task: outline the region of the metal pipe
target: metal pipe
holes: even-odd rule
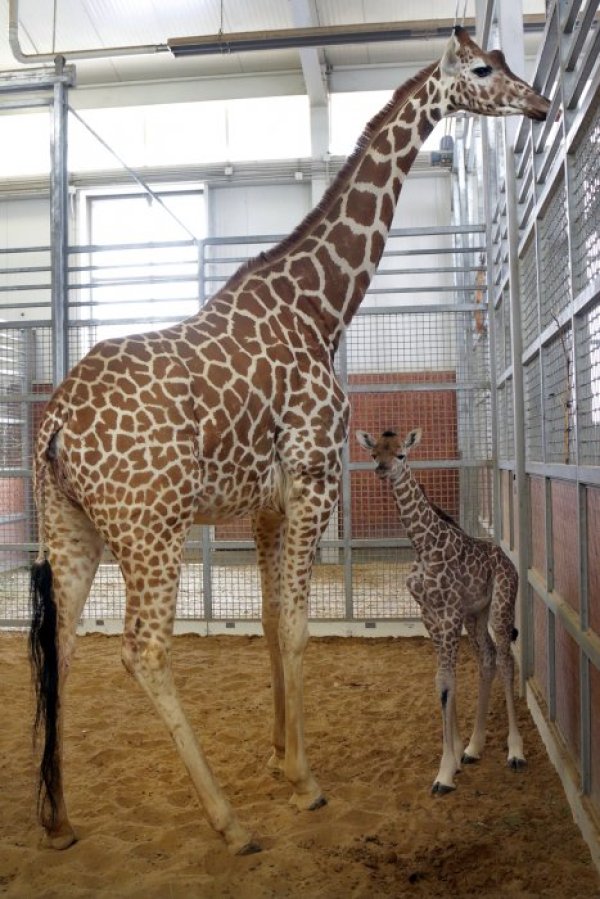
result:
[[[9,45],[17,61],[22,63],[53,62],[57,54],[68,60],[108,58],[120,56],[147,55],[171,51],[174,56],[189,55],[217,55],[225,53],[356,44],[377,43],[384,41],[425,40],[447,37],[454,23],[453,19],[439,19],[417,20],[405,22],[369,23],[350,25],[257,31],[170,38],[166,43],[124,46],[28,54],[23,51],[19,42],[19,23],[18,0],[9,0]],[[523,16],[525,29],[538,31],[544,28],[545,16],[534,14]],[[473,17],[464,21],[464,27],[473,35],[475,30]]]
[[[68,184],[67,161],[67,95],[68,87],[58,78],[54,86],[54,100],[51,113],[51,179],[50,202],[51,228],[51,309],[53,360],[53,382],[56,387],[64,378],[68,369],[68,310],[67,306],[68,260],[67,246],[68,242]],[[56,66],[58,75],[62,72],[63,58],[57,57]]]
[[[60,51],[28,54],[23,51],[19,41],[19,13],[18,0],[9,0],[9,45],[16,60],[21,63],[27,64],[44,62],[53,63],[56,57],[60,56],[68,60],[80,59],[106,58],[119,56],[146,55],[168,51],[169,47],[165,44],[123,46],[117,47],[89,49],[70,51]]]

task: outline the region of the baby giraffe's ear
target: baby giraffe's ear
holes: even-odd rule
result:
[[[372,450],[375,446],[375,442],[371,436],[366,431],[358,430],[356,432],[356,438],[359,444],[364,448],[368,450]]]
[[[407,453],[421,442],[422,432],[422,428],[417,428],[410,431],[407,435],[404,442],[404,449],[405,453]]]

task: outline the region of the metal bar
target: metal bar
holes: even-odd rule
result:
[[[597,0],[588,0],[587,4],[575,35],[568,49],[568,53],[565,63],[565,72],[573,72],[584,44],[593,25],[597,9]]]
[[[32,98],[25,100],[2,100],[1,104],[2,112],[9,110],[18,110],[34,108],[46,108],[50,106],[50,99]],[[0,94],[2,90],[0,85]]]
[[[352,620],[354,616],[353,586],[352,545],[351,493],[350,458],[348,441],[345,441],[342,450],[342,523],[344,584],[345,616],[347,620]],[[343,388],[348,391],[347,341],[345,333],[341,338],[339,351],[340,377]]]
[[[553,723],[556,719],[556,617],[553,609],[549,608],[547,614],[547,673],[548,717]]]
[[[489,389],[489,382],[473,382],[469,383],[449,382],[445,383],[441,382],[412,382],[373,384],[358,384],[350,382],[348,386],[348,393],[386,393],[407,392],[412,393],[436,391],[463,391],[483,389]]]
[[[600,486],[600,466],[567,465],[562,463],[544,463],[528,462],[527,467],[527,472],[532,475],[586,484],[592,486]]]
[[[592,727],[590,662],[582,648],[579,653],[580,661],[580,714],[581,780],[581,793],[589,796],[592,785],[592,740],[591,731]]]
[[[400,313],[405,314],[421,314],[458,313],[486,311],[489,306],[475,303],[460,303],[453,302],[444,304],[436,303],[422,303],[418,305],[403,305],[379,306],[373,307],[364,305],[358,310],[357,315],[363,316],[396,315]],[[371,294],[368,292],[367,297]]]
[[[51,116],[51,261],[52,280],[51,303],[53,358],[53,382],[56,387],[63,379],[68,369],[68,342],[67,337],[68,315],[66,289],[67,278],[68,184],[67,161],[67,84],[59,79],[54,85],[54,99]],[[57,74],[60,74],[64,60],[57,59]]]
[[[75,68],[71,66],[66,66],[59,69],[52,70],[48,68],[32,69],[25,71],[2,72],[0,78],[0,93],[18,92],[46,90],[53,91],[55,84],[71,85],[75,84]],[[47,62],[55,63],[56,53]]]
[[[600,28],[598,28],[591,48],[586,56],[584,61],[574,77],[572,89],[566,101],[566,108],[570,110],[575,109],[587,85],[588,80],[591,73],[598,64],[598,60],[600,53]]]
[[[211,536],[212,526],[202,526],[202,562],[203,568],[202,572],[203,580],[203,602],[204,618],[208,621],[213,619],[212,584],[212,541]]]
[[[551,612],[557,618],[573,640],[584,653],[595,667],[600,671],[600,637],[591,630],[582,631],[579,622],[579,615],[566,601],[555,592],[548,589],[540,576],[534,569],[530,569],[528,579],[534,591]]]
[[[415,471],[421,470],[462,469],[471,469],[481,466],[482,460],[471,461],[460,458],[450,460],[446,459],[417,461],[411,462],[411,469]],[[350,471],[375,471],[373,464],[368,462],[351,462],[349,466]],[[483,460],[483,465],[491,464],[491,460]]]

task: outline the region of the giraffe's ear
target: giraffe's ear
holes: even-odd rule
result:
[[[404,449],[406,453],[407,453],[421,442],[422,432],[422,428],[416,428],[409,432],[405,439],[404,444]]]
[[[372,450],[375,446],[375,442],[371,436],[367,432],[360,430],[356,430],[356,438],[359,444],[364,448],[368,450]]]
[[[458,71],[460,63],[458,53],[460,46],[460,42],[453,32],[449,40],[445,51],[440,63],[441,70],[444,75],[452,76],[456,74]]]

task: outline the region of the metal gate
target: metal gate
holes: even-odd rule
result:
[[[391,495],[373,474],[372,463],[353,440],[357,427],[377,434],[389,427],[406,432],[419,424],[425,436],[414,466],[430,498],[455,517],[473,534],[489,534],[493,517],[492,437],[490,426],[489,350],[484,270],[485,228],[481,225],[392,231],[378,274],[338,353],[337,370],[351,400],[351,437],[345,452],[340,503],[321,542],[311,590],[310,618],[327,629],[334,622],[361,627],[381,627],[383,622],[413,622],[420,616],[404,585],[413,554],[400,524]],[[28,565],[36,549],[36,523],[32,508],[30,458],[38,420],[51,391],[53,367],[49,288],[50,248],[18,248],[3,252],[3,313],[9,320],[0,325],[1,364],[0,417],[4,431],[1,482],[3,543],[0,553],[0,625],[23,625],[28,618]],[[186,547],[177,607],[178,628],[210,630],[257,623],[260,617],[259,580],[248,520],[192,530]],[[68,365],[72,365],[113,326],[139,332],[171,321],[151,314],[145,302],[131,319],[110,319],[110,306],[100,300],[108,285],[117,294],[138,277],[127,262],[148,246],[77,246],[68,248]],[[177,252],[188,266],[188,278],[198,283],[198,299],[190,302],[190,314],[246,259],[276,242],[278,235],[251,238],[210,239],[198,244],[198,266],[189,266],[191,242],[168,244],[171,261]],[[108,555],[101,564],[85,612],[85,627],[121,628],[125,590],[118,568]],[[160,246],[149,248],[158,260],[151,279],[169,278],[160,268]],[[37,309],[38,319],[24,324],[18,317],[23,307]],[[24,265],[29,253],[35,254],[36,266]],[[115,269],[114,251],[118,249],[121,269]]]

